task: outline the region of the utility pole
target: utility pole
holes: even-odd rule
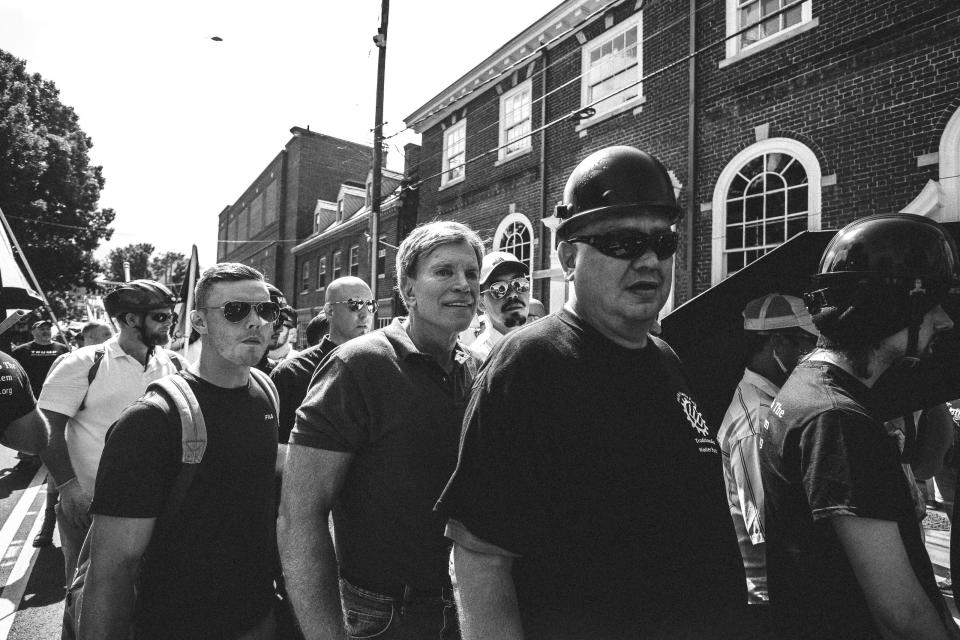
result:
[[[382,166],[384,85],[389,9],[389,0],[381,0],[381,20],[377,35],[373,39],[379,50],[376,97],[372,168],[371,195],[370,287],[374,295],[374,299],[378,299],[377,288],[378,273],[379,233]]]

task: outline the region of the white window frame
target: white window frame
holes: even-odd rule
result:
[[[348,272],[350,276],[359,276],[359,266],[360,262],[359,257],[359,245],[352,245],[349,250],[349,268]]]
[[[742,45],[743,34],[734,36],[742,27],[739,21],[740,5],[747,0],[726,0],[726,60],[721,63],[722,66],[766,49],[817,26],[818,22],[812,15],[812,0],[807,0],[800,5],[801,16],[800,22],[782,29],[746,46]],[[794,0],[781,0],[781,8]],[[777,17],[781,19],[787,14],[781,14]],[[763,0],[756,0],[762,6]],[[756,24],[760,24],[763,20],[759,20]]]
[[[443,131],[441,188],[461,182],[465,179],[466,141],[466,117]],[[459,136],[462,141],[462,149],[451,155],[450,143],[454,135]],[[463,157],[459,160],[455,160],[459,156]],[[455,171],[459,174],[451,176]]]
[[[323,291],[326,286],[327,258],[325,256],[318,258],[317,281],[316,291]],[[321,284],[321,275],[323,278],[323,284]]]
[[[301,266],[301,293],[308,293],[310,289],[310,275],[311,259],[305,259]]]
[[[515,224],[521,224],[526,228],[530,238],[530,244],[529,259],[527,264],[530,274],[533,274],[535,261],[536,238],[532,224],[528,217],[523,214],[518,212],[514,212],[509,214],[502,219],[495,232],[492,245],[496,251],[509,251],[502,245],[507,238],[506,234],[508,229]]]
[[[960,220],[960,166],[960,109],[957,109],[948,122],[941,137],[938,153],[939,173],[939,187],[937,195],[942,197],[942,204],[938,219],[942,221],[955,221]]]
[[[342,274],[342,250],[338,250],[333,253],[332,266],[332,280],[338,279]]]
[[[616,102],[611,106],[603,106],[603,103],[591,105],[595,100],[590,99],[590,55],[592,51],[619,37],[632,29],[636,29],[636,45],[637,49],[636,80],[632,80],[630,84],[643,78],[643,12],[641,11],[601,34],[583,45],[581,49],[581,107],[585,108],[590,104],[597,112],[590,120],[595,121],[635,108],[644,102],[643,83],[636,85],[637,95],[626,101]],[[583,124],[590,124],[585,120]]]
[[[386,261],[386,246],[385,244],[387,235],[381,235],[377,251],[378,260],[377,279],[385,279]],[[381,258],[383,262],[382,269],[380,263]]]
[[[501,95],[499,106],[499,130],[498,161],[502,162],[529,153],[532,148],[532,138],[530,134],[532,130],[532,81],[528,79]],[[526,118],[515,122],[508,130],[507,125],[508,107],[511,101],[524,93],[527,95],[526,106],[527,114]],[[511,143],[508,135],[513,131],[524,126],[526,124],[526,130],[519,139]]]
[[[769,153],[782,153],[792,156],[802,165],[807,175],[808,191],[807,212],[807,230],[816,231],[821,229],[821,184],[822,176],[820,164],[815,154],[809,147],[794,139],[777,137],[761,141],[746,148],[731,159],[719,176],[714,191],[712,203],[712,251],[711,284],[716,285],[726,277],[723,257],[726,244],[726,203],[728,190],[741,168],[756,157]]]

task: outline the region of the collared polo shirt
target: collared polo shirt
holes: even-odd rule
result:
[[[332,353],[317,370],[297,415],[290,444],[354,454],[333,515],[340,574],[353,584],[385,592],[407,585],[422,590],[448,585],[447,562],[449,543],[444,537],[445,519],[431,509],[455,466],[461,425],[475,370],[473,358],[455,346],[455,366],[449,374],[429,355],[418,350],[407,334],[404,321],[397,319],[388,327],[351,340]]]
[[[63,357],[50,372],[38,400],[38,408],[69,416],[66,428],[66,440],[69,457],[79,483],[83,489],[93,492],[97,470],[107,431],[123,410],[141,396],[149,383],[177,370],[169,353],[163,348],[155,348],[145,367],[121,348],[117,336],[101,344],[80,348]],[[97,348],[104,348],[104,354],[93,382],[88,385],[88,376]]]

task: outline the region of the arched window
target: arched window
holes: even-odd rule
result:
[[[741,269],[791,237],[807,229],[818,230],[820,226],[820,167],[815,155],[809,148],[794,140],[783,138],[773,138],[755,144],[738,154],[722,172],[715,189],[713,201],[713,248],[712,283],[716,284],[729,275]]]
[[[960,220],[960,108],[953,115],[946,126],[940,142],[939,151],[939,181],[942,192],[942,209],[938,219],[942,221],[955,221]]]
[[[502,220],[495,233],[493,244],[494,250],[510,252],[520,260],[526,263],[533,273],[533,229],[531,223],[525,215],[518,213],[511,213]]]

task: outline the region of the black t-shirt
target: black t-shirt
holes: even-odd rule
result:
[[[944,612],[918,522],[896,439],[888,434],[882,422],[874,418],[878,404],[872,391],[841,369],[825,362],[804,362],[798,365],[775,399],[762,430],[761,461],[766,513],[768,582],[770,598],[778,628],[805,638],[881,638],[861,589],[830,519],[837,517],[864,517],[896,522],[916,577],[939,612]]]
[[[19,363],[12,357],[0,350],[0,433],[13,421],[24,416],[34,409],[36,404],[29,379],[26,373]]]
[[[142,563],[135,620],[137,638],[230,638],[255,625],[272,607],[276,556],[274,474],[277,446],[277,426],[273,408],[259,386],[252,379],[245,388],[222,388],[183,372],[198,400],[206,423],[208,446],[174,522],[160,522]],[[93,514],[133,518],[159,517],[181,466],[181,439],[179,420],[140,400],[126,409],[109,432],[99,467],[92,510]]]
[[[645,348],[630,350],[617,345],[565,310],[509,334],[494,349],[480,373],[467,410],[458,465],[436,508],[463,525],[476,537],[519,555],[512,569],[526,638],[616,638],[739,637],[735,623],[746,603],[744,572],[724,493],[719,449],[697,408],[675,355],[664,342],[651,340]]]
[[[69,347],[57,342],[52,342],[46,345],[41,345],[33,340],[14,349],[12,353],[13,357],[18,360],[26,371],[32,387],[37,395],[39,395],[48,372],[56,359],[61,355],[70,351]]]
[[[338,346],[325,336],[320,343],[300,353],[294,357],[280,361],[270,373],[271,378],[277,388],[279,400],[279,442],[287,443],[295,422],[296,411],[305,398],[308,386],[314,373],[321,361]]]

